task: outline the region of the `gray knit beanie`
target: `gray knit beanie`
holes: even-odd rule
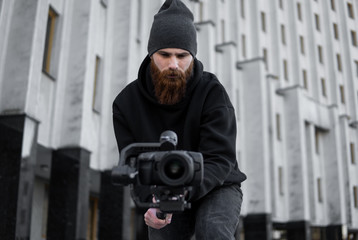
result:
[[[179,0],[166,0],[160,9],[158,13],[154,16],[154,20],[152,26],[148,43],[148,52],[149,56],[150,56],[160,49],[167,48],[178,48],[186,50],[190,52],[193,57],[195,57],[197,50],[196,31],[193,20],[193,15],[191,11]]]

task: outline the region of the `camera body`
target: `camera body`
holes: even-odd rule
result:
[[[202,154],[198,152],[175,150],[177,143],[177,137],[175,133],[171,131],[164,131],[161,135],[158,143],[134,143],[127,146],[121,151],[119,164],[112,169],[112,183],[119,185],[130,185],[131,189],[132,197],[137,206],[148,208],[152,207],[157,208],[164,212],[171,212],[184,211],[185,208],[190,208],[190,204],[185,199],[186,195],[191,191],[193,186],[200,186],[203,180],[204,171]],[[156,202],[142,202],[139,197],[135,195],[134,187],[139,185],[144,186],[150,186],[151,192],[157,200]]]
[[[147,185],[168,186],[172,187],[189,186],[200,186],[202,179],[202,155],[196,152],[180,151],[172,150],[174,151],[154,152],[143,153],[138,156],[138,173],[139,183],[142,185]]]

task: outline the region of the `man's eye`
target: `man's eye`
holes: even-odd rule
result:
[[[159,54],[163,57],[169,57],[169,54],[165,53],[161,53]]]
[[[187,57],[189,55],[187,54],[180,54],[179,53],[178,58],[182,58],[180,59]]]

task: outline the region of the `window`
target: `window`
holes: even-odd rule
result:
[[[283,9],[283,1],[281,0],[277,0],[279,1],[279,5],[280,9]]]
[[[356,163],[355,156],[355,144],[351,142],[350,145],[350,151],[351,159],[351,163],[354,164]]]
[[[339,37],[338,26],[335,22],[333,25],[334,36],[336,40],[337,39],[338,41]]]
[[[322,47],[320,46],[318,46],[318,53],[319,63],[323,63],[323,56]]]
[[[358,187],[356,186],[353,187],[353,192],[354,206],[356,208],[358,208]]]
[[[326,88],[326,83],[325,78],[321,78],[322,91],[322,95],[325,97],[327,97]]]
[[[326,234],[323,232],[325,231],[321,229],[323,228],[317,227],[311,227],[311,240],[320,240],[325,239]]]
[[[304,40],[303,36],[300,36],[300,49],[302,54],[304,55],[305,53],[305,49]]]
[[[320,132],[318,128],[315,128],[315,150],[316,154],[320,154]]]
[[[138,0],[137,9],[137,34],[136,32],[137,36],[137,43],[140,43],[141,41],[142,24],[142,0]]]
[[[226,38],[225,37],[226,34],[225,29],[226,31],[225,26],[226,28],[225,24],[225,20],[223,18],[221,21],[221,28],[222,38],[222,42],[225,42]]]
[[[342,68],[341,55],[339,54],[336,55],[337,61],[337,67],[338,71],[342,71]]]
[[[242,41],[242,55],[245,59],[246,57],[246,37],[243,33],[241,37]]]
[[[48,216],[49,208],[48,210],[49,204],[49,188],[48,184],[45,184],[44,187],[43,201],[42,210],[41,228],[41,233],[42,239],[46,239],[47,237],[47,232]]]
[[[287,81],[288,81],[288,71],[287,60],[283,60],[284,79]]]
[[[100,113],[101,107],[101,95],[100,97],[101,89],[101,58],[98,56],[96,56],[95,63],[94,80],[93,93],[92,104],[92,108],[95,112]]]
[[[265,65],[265,69],[268,70],[268,55],[267,50],[265,47],[263,50],[263,56]]]
[[[96,240],[97,238],[97,234],[98,210],[98,202],[99,202],[97,197],[90,196],[89,207],[88,221],[87,234],[87,239],[90,240]]]
[[[356,60],[353,62],[355,63],[356,71],[356,77],[358,77],[358,61]]]
[[[351,36],[352,44],[353,46],[357,47],[358,43],[357,44],[357,39],[356,32],[352,30],[351,32]]]
[[[280,195],[284,195],[283,182],[283,169],[284,168],[280,167],[278,169],[279,188],[279,193]]]
[[[285,27],[282,23],[281,28],[281,36],[282,44],[285,45],[286,45]]]
[[[302,70],[303,80],[303,85],[305,89],[308,89],[307,75],[307,71],[306,70]]]
[[[234,106],[238,109],[240,106],[240,93],[239,89],[236,89],[235,92],[237,97],[236,98],[236,106]],[[239,122],[241,115],[240,117],[240,112],[238,111],[236,115],[237,115],[236,117]],[[238,160],[240,163],[240,157],[239,159],[240,154],[240,151],[237,151]],[[239,166],[241,166],[240,164]]]
[[[317,190],[318,198],[318,202],[322,203],[323,201],[322,193],[321,178],[318,178],[317,181]]]
[[[262,31],[265,32],[266,32],[266,24],[265,13],[263,12],[261,12],[261,19]]]
[[[276,116],[276,136],[278,141],[281,141],[281,125],[280,114],[277,113]]]
[[[297,12],[298,18],[301,22],[302,20],[302,13],[301,4],[299,3],[297,3]]]
[[[107,8],[108,2],[108,0],[102,0],[100,1],[103,7],[106,8]]]
[[[263,59],[265,64],[265,68],[267,71],[268,67],[268,58],[267,49],[265,48],[263,48]]]
[[[341,103],[344,104],[345,102],[345,101],[344,86],[342,85],[339,86],[341,98]]]
[[[322,152],[322,145],[321,141],[324,134],[325,134],[325,130],[317,126],[315,126],[314,129],[314,138],[315,138],[314,142],[315,146],[314,145],[315,149],[315,153],[318,155],[320,155]]]
[[[201,0],[199,3],[199,17],[200,21],[204,21],[204,4]]]
[[[331,0],[331,8],[334,12],[335,10],[335,0]]]
[[[350,232],[349,234],[348,232],[348,238],[346,238],[351,240],[352,239],[357,239],[358,235],[358,233],[354,233]]]
[[[241,17],[244,18],[245,18],[245,0],[241,0]]]
[[[57,13],[50,7],[49,9],[47,23],[46,33],[45,46],[43,60],[43,71],[50,75],[51,75],[51,62],[53,55],[53,47],[55,31],[57,17],[58,17]]]
[[[316,30],[319,31],[320,31],[320,22],[319,15],[317,14],[315,14],[315,18]]]
[[[354,11],[353,7],[351,3],[347,3],[348,12],[348,16],[352,19],[354,19]]]

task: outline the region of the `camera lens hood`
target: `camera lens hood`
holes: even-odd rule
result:
[[[181,151],[171,151],[164,155],[158,165],[158,174],[161,181],[165,184],[169,186],[183,186],[191,182],[193,178],[194,172],[194,166],[192,158],[186,153]]]

